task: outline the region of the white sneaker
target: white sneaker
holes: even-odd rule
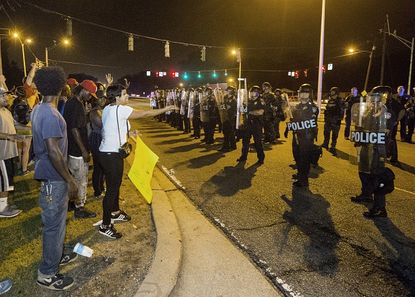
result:
[[[21,213],[23,211],[19,209],[13,209],[8,206],[4,209],[4,210],[0,212],[0,218],[10,218],[15,217]]]

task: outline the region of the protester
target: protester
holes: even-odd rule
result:
[[[68,84],[66,84],[63,89],[59,98],[57,108],[61,115],[65,114],[64,113],[65,106],[67,101],[70,97],[72,93],[71,89]]]
[[[87,118],[85,108],[85,103],[89,102],[91,97],[96,98],[95,92],[98,90],[94,82],[90,80],[83,80],[73,91],[73,96],[65,103],[64,118],[67,124],[68,140],[68,166],[71,173],[74,177],[78,184],[78,198],[75,203],[74,214],[74,218],[92,218],[96,216],[95,212],[88,211],[84,206],[86,202],[87,198],[88,172],[90,157],[90,151],[88,143],[87,126]]]
[[[104,185],[104,175],[102,167],[99,161],[99,147],[102,140],[102,110],[105,105],[105,100],[93,98],[91,102],[92,109],[89,114],[89,119],[90,127],[91,131],[89,137],[89,144],[91,151],[93,162],[93,168],[92,181],[94,192],[94,198],[103,198],[105,190]],[[102,90],[97,90],[97,97],[102,98],[103,95]],[[98,92],[102,94],[98,95]]]
[[[104,108],[102,115],[102,121],[103,125],[102,134],[102,141],[99,150],[100,152],[99,157],[101,165],[104,171],[106,183],[106,193],[103,202],[103,218],[102,223],[99,227],[99,233],[112,239],[118,239],[123,236],[115,229],[112,222],[123,222],[131,220],[130,216],[120,209],[119,202],[119,194],[123,173],[124,162],[120,150],[121,146],[127,142],[127,135],[130,126],[128,122],[129,119],[136,119],[146,117],[152,117],[176,109],[173,105],[165,108],[146,111],[140,111],[128,106],[128,95],[125,86],[118,84],[107,87],[107,97],[110,104]]]
[[[13,179],[14,175],[14,163],[13,159],[18,156],[17,145],[15,140],[11,140],[7,136],[7,134],[15,135],[16,133],[13,116],[7,107],[8,103],[8,98],[10,93],[6,89],[0,88],[0,133],[6,134],[5,139],[0,140],[0,218],[13,218],[21,213],[21,209],[15,209],[9,206],[8,203],[9,192],[14,191]]]
[[[77,192],[77,183],[70,173],[66,162],[68,143],[66,125],[65,121],[57,109],[57,102],[62,89],[65,83],[65,76],[63,70],[58,67],[48,67],[38,70],[34,80],[39,90],[44,97],[42,103],[35,107],[31,117],[32,121],[33,143],[36,160],[34,179],[41,181],[41,185],[39,201],[42,211],[41,215],[43,227],[42,235],[43,245],[42,259],[38,269],[37,284],[45,288],[53,290],[66,290],[74,284],[74,280],[70,277],[59,274],[59,265],[63,265],[73,261],[78,256],[73,253],[63,256],[63,246],[65,235],[68,204],[68,197],[75,197]]]

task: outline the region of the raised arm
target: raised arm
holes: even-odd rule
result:
[[[162,109],[157,109],[144,111],[138,110],[133,110],[128,119],[136,119],[148,117],[153,117],[166,112],[169,111],[175,110],[177,108],[174,106],[169,106]]]

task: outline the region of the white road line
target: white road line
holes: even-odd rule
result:
[[[407,190],[396,187],[395,188],[395,189],[401,191],[412,195],[415,196],[415,193]]]

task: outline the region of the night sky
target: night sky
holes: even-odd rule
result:
[[[308,80],[315,86],[318,59],[321,7],[321,0],[215,0],[193,1],[185,0],[121,1],[95,0],[85,1],[75,0],[69,1],[41,0],[31,2],[48,9],[81,19],[134,33],[166,39],[200,44],[224,46],[228,48],[236,46],[249,49],[243,50],[243,68],[247,70],[284,70],[280,73],[244,72],[250,82],[258,83],[263,80],[271,81],[274,86],[287,86],[292,88]],[[234,68],[238,65],[227,49],[207,49],[207,62],[200,62],[200,48],[170,44],[171,59],[164,58],[164,43],[140,38],[135,40],[135,52],[128,52],[126,35],[73,21],[73,46],[66,49],[57,47],[50,52],[50,59],[101,65],[105,67],[95,67],[59,63],[67,73],[85,72],[104,80],[104,73],[111,72],[116,77],[146,70],[161,71],[182,71]],[[378,29],[383,27],[385,16],[388,12],[392,31],[396,29],[399,35],[407,39],[415,35],[415,0],[391,0],[327,0],[326,25],[326,42],[325,63],[333,62],[336,68],[325,76],[325,89],[334,83],[346,90],[355,84],[362,87],[368,60],[368,54],[360,54],[350,57],[340,57],[350,45],[363,50],[370,50],[373,40],[377,38],[377,49],[371,81],[372,87],[379,79],[381,44]],[[20,1],[21,7],[9,0],[15,10],[8,7],[7,1],[2,0],[14,24],[9,19],[2,10],[1,15],[1,27],[17,27],[23,35],[32,37],[35,41],[32,50],[40,59],[44,60],[44,47],[52,45],[52,40],[59,40],[65,32],[65,21],[59,16],[43,12]],[[393,86],[407,83],[409,57],[410,51],[395,40],[389,40],[387,53],[386,82]],[[19,43],[12,41],[6,47],[9,58],[21,65],[21,52]],[[288,78],[286,70],[298,70],[309,69],[309,77]],[[28,64],[34,57],[27,51]]]

